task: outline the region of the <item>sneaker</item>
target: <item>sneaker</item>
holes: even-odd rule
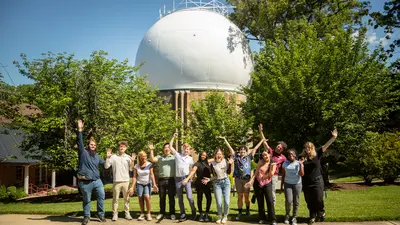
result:
[[[255,204],[256,200],[256,195],[255,197],[254,193],[251,199],[251,203],[254,204]]]
[[[82,222],[82,225],[87,225],[89,223],[90,219],[90,217],[86,216],[84,216],[84,218]]]
[[[289,224],[290,222],[289,223],[290,216],[288,215],[286,215],[284,220],[284,224]]]
[[[106,222],[106,220],[104,216],[99,216],[98,219],[99,217],[99,222]]]
[[[250,209],[246,209],[246,216],[250,216]]]
[[[272,222],[271,225],[277,225],[277,222]]]
[[[200,214],[199,216],[199,220],[200,222],[204,222],[204,214]]]
[[[308,222],[308,225],[314,224],[315,222],[315,218],[310,218]]]
[[[242,216],[241,212],[239,212],[235,219],[238,220],[240,220],[241,214]]]
[[[159,214],[156,218],[158,220],[162,220],[164,216],[163,214]]]
[[[222,220],[221,221],[222,224],[226,224],[227,220],[227,216],[224,216]]]
[[[186,220],[187,218],[186,219],[186,214],[182,214],[180,217],[179,221],[182,222]]]
[[[259,220],[259,224],[265,224],[267,222],[263,220]]]
[[[218,218],[216,222],[217,224],[221,224],[222,220],[221,218]]]
[[[112,221],[117,221],[118,219],[118,214],[114,214],[112,218]]]
[[[176,218],[175,214],[172,214],[170,217],[171,220],[176,220]]]
[[[197,216],[196,211],[192,212],[192,220],[196,220]]]
[[[144,214],[140,214],[140,216],[138,218],[139,221],[141,221],[145,220],[145,215]]]
[[[208,216],[208,213],[206,213],[204,217],[204,221],[207,222],[211,221],[210,220]]]
[[[318,221],[320,222],[324,222],[325,220],[326,215],[324,211],[324,213],[318,217]]]
[[[147,221],[151,221],[152,219],[151,214],[147,214],[146,219]]]
[[[131,213],[126,213],[125,215],[125,219],[128,220],[132,220],[133,219],[130,214]]]
[[[296,217],[293,217],[292,220],[292,225],[297,225],[297,221]]]

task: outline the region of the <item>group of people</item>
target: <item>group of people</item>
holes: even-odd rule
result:
[[[260,141],[254,148],[249,149],[245,146],[240,146],[237,154],[225,137],[218,137],[223,139],[230,153],[230,157],[225,157],[223,149],[215,150],[213,158],[208,158],[206,151],[199,153],[198,161],[194,162],[191,155],[193,150],[189,144],[183,144],[181,154],[173,147],[177,134],[175,133],[169,143],[164,144],[163,154],[155,156],[153,144],[148,144],[150,155],[148,160],[146,151],[139,151],[135,165],[136,154],[130,156],[125,153],[128,146],[126,141],[118,142],[119,150],[117,154],[112,154],[111,148],[107,152],[107,157],[104,161],[96,152],[96,142],[91,138],[87,150],[84,146],[82,136],[83,122],[79,119],[77,140],[79,152],[78,184],[83,196],[84,219],[82,224],[86,225],[90,220],[90,205],[92,192],[97,193],[97,210],[100,221],[105,223],[104,208],[104,189],[98,168],[101,163],[106,169],[112,166],[113,178],[113,190],[112,221],[118,220],[118,204],[120,193],[123,192],[125,219],[132,220],[129,209],[130,197],[135,191],[139,199],[140,213],[138,220],[152,220],[151,211],[151,191],[159,191],[160,211],[157,220],[162,220],[166,215],[166,198],[168,194],[170,219],[175,220],[175,195],[178,199],[180,214],[179,221],[183,221],[189,218],[201,221],[210,221],[209,215],[212,198],[212,189],[216,201],[218,217],[216,223],[225,224],[228,220],[231,186],[229,175],[233,172],[235,187],[238,194],[238,215],[235,219],[239,220],[243,214],[250,215],[250,187],[254,189],[254,197],[257,201],[258,207],[259,223],[263,224],[269,221],[273,225],[277,224],[275,213],[275,194],[279,171],[282,175],[282,189],[284,189],[286,213],[284,223],[296,225],[300,194],[303,190],[308,209],[310,214],[309,223],[313,223],[317,220],[324,221],[325,215],[323,197],[324,184],[322,176],[320,160],[322,155],[337,137],[336,128],[332,133],[332,138],[320,148],[316,148],[310,141],[304,145],[304,156],[299,159],[297,153],[294,149],[287,150],[287,158],[283,154],[287,148],[286,142],[280,141],[274,151],[268,144],[268,140],[264,137],[262,125],[259,125]],[[255,172],[251,170],[251,163],[257,151],[263,145],[265,150],[261,154]],[[184,203],[184,188],[186,192],[186,197],[190,205],[191,213],[190,218],[186,213]],[[197,210],[194,202],[191,181],[196,176],[194,185],[197,193]],[[158,180],[156,181],[153,169],[154,164],[158,164]],[[206,206],[203,211],[203,195],[206,201]],[[130,170],[134,174],[130,185]],[[292,217],[289,215],[293,205]],[[264,200],[267,206],[266,216]],[[245,211],[243,211],[243,200],[245,205]]]

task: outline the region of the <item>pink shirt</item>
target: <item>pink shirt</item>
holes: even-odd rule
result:
[[[272,178],[266,179],[267,175],[268,175],[269,171],[271,165],[267,166],[269,167],[263,166],[262,165],[259,169],[259,172],[256,178],[260,186],[263,186],[271,182]]]
[[[270,156],[271,154],[272,156],[272,160],[276,163],[277,167],[276,165],[276,170],[274,174],[274,176],[278,176],[279,174],[279,170],[282,164],[287,160],[285,156],[283,154],[279,154],[275,152],[272,148],[269,147]]]

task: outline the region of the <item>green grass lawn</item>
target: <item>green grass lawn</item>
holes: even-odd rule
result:
[[[375,186],[364,190],[354,190],[328,191],[328,196],[325,200],[325,204],[327,215],[326,221],[361,221],[384,220],[400,220],[400,207],[397,206],[400,201],[400,186]],[[82,216],[82,203],[77,201],[75,202],[32,203],[0,203],[0,213],[7,214],[11,213],[26,214],[45,214],[72,215]],[[284,196],[282,192],[277,194],[276,214],[279,221],[283,221],[284,211]],[[308,215],[307,207],[302,193],[300,207],[298,215],[300,221],[305,219]],[[233,217],[237,215],[237,196],[231,196],[231,205],[230,216]],[[132,216],[137,216],[139,209],[138,200],[136,196],[131,201],[131,206]],[[158,195],[153,195],[152,198],[153,215],[157,215],[159,210]],[[243,218],[247,221],[249,220],[258,221],[257,210],[257,204],[251,204],[252,215],[248,218]],[[106,216],[111,218],[112,199],[106,199],[105,204]],[[216,209],[214,198],[211,208],[213,217],[215,220]],[[190,213],[189,205],[185,198],[186,213]],[[92,212],[95,213],[96,205],[95,200],[92,204]],[[122,211],[124,201],[120,198],[120,211]],[[177,203],[175,209],[179,212]],[[194,193],[195,203],[197,197]]]

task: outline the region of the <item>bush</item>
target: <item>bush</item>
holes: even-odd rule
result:
[[[381,178],[385,180],[385,182],[394,182],[400,173],[400,164],[398,163],[400,160],[400,132],[394,133],[386,132],[382,134],[374,132],[367,132],[363,141],[358,150],[353,152],[347,157],[346,164],[351,165],[357,174],[362,176],[366,183],[371,183],[373,178]]]
[[[11,186],[7,187],[7,192],[11,193],[15,193],[17,190],[18,189],[14,186]]]
[[[8,200],[9,196],[8,191],[7,193],[7,188],[3,185],[1,186],[0,187],[0,201],[4,201]]]
[[[61,195],[65,195],[70,194],[70,191],[64,188],[62,188],[58,190],[58,194]]]

